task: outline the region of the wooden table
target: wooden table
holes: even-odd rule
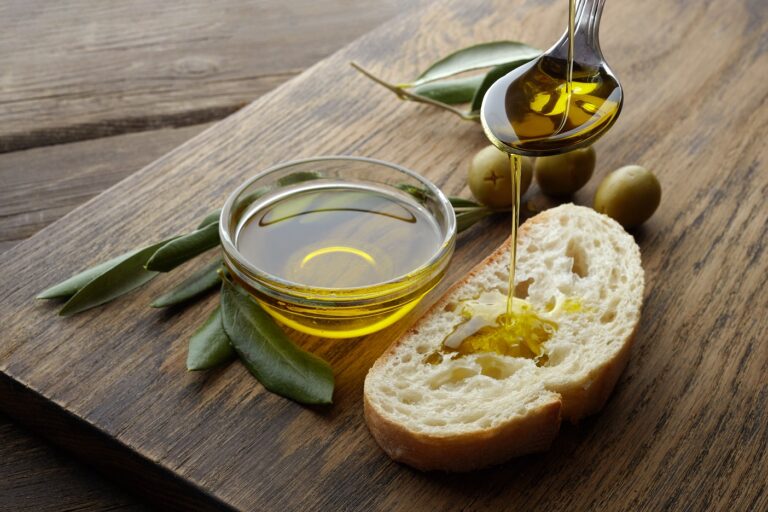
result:
[[[318,411],[301,407],[266,392],[238,364],[205,376],[183,372],[184,344],[212,300],[164,317],[145,308],[149,298],[167,285],[157,282],[121,302],[67,321],[52,319],[53,308],[34,304],[34,293],[60,276],[111,252],[113,243],[135,244],[182,230],[259,166],[323,151],[370,155],[415,167],[450,193],[466,193],[461,167],[485,141],[479,128],[413,104],[401,104],[348,69],[353,58],[391,79],[409,76],[448,50],[488,38],[515,37],[543,47],[560,33],[565,10],[562,2],[517,2],[512,12],[506,0],[443,0],[378,30],[122,182],[44,232],[0,256],[0,289],[9,295],[0,317],[9,336],[2,342],[3,407],[35,427],[137,485],[158,502],[204,510],[225,506],[237,509],[466,510],[516,508],[620,510],[766,510],[768,423],[766,417],[768,346],[764,342],[768,327],[765,254],[768,220],[766,207],[766,91],[768,15],[760,2],[609,2],[601,37],[608,59],[626,86],[627,101],[621,120],[598,144],[598,177],[625,163],[641,163],[657,171],[666,192],[661,207],[650,223],[636,233],[646,271],[645,307],[629,366],[604,410],[575,428],[566,426],[549,452],[469,475],[420,474],[394,463],[378,450],[361,420],[361,385],[367,368],[403,325],[342,347],[302,336],[296,340],[329,360],[338,374],[333,408]],[[455,279],[505,237],[507,224],[491,220],[463,235],[444,285]],[[597,184],[595,179],[574,200],[587,204]],[[104,241],[104,226],[119,227],[121,237]],[[60,424],[72,426],[72,436],[56,428]],[[8,137],[22,148],[25,137]]]
[[[238,108],[291,77],[388,18],[416,3],[403,0],[342,0],[260,1],[228,0],[224,2],[128,0],[119,1],[71,0],[58,2],[6,0],[0,3],[0,248],[1,253],[131,173],[145,166]],[[0,415],[0,511],[137,511],[146,509],[136,498]]]

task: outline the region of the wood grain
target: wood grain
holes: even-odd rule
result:
[[[297,2],[228,0],[213,2],[203,0],[159,2],[151,0],[109,1],[67,0],[52,3],[45,0],[31,0],[22,2],[0,2],[0,116],[0,152],[147,130],[204,123],[224,117],[337,49],[341,42],[350,41],[402,9],[407,2],[362,0],[355,1],[323,0]]]
[[[149,512],[147,507],[137,504],[135,499],[124,491],[101,480],[82,478],[88,470],[68,456],[43,444],[42,440],[31,436],[4,416],[0,416],[0,438],[4,441],[0,446],[0,486],[0,509],[16,512],[60,512],[64,511],[115,512]]]
[[[393,160],[424,173],[452,194],[462,192],[464,169],[471,154],[485,143],[478,127],[412,104],[402,104],[348,70],[346,62],[355,59],[390,79],[408,78],[445,51],[482,40],[511,36],[543,47],[558,36],[566,13],[562,2],[514,4],[500,0],[440,2],[376,31],[212,128],[2,256],[0,293],[5,297],[0,319],[5,335],[0,344],[0,406],[97,463],[102,452],[106,468],[143,485],[138,489],[170,507],[205,510],[220,505],[239,510],[449,510],[556,509],[564,510],[767,509],[768,369],[768,300],[765,261],[768,179],[765,171],[768,110],[762,79],[768,70],[768,16],[759,2],[645,2],[608,4],[603,22],[602,41],[606,56],[625,86],[627,104],[618,125],[598,144],[599,175],[626,163],[639,163],[656,170],[666,193],[654,220],[637,233],[647,274],[646,305],[631,363],[604,411],[575,428],[566,428],[548,454],[519,459],[496,469],[465,475],[422,474],[395,464],[380,452],[365,428],[361,412],[362,381],[369,365],[406,324],[347,344],[300,337],[299,341],[333,363],[338,384],[332,409],[307,409],[265,392],[238,364],[206,375],[186,374],[183,366],[186,339],[212,303],[202,303],[174,315],[148,310],[148,299],[181,276],[165,276],[127,299],[70,319],[54,318],[52,307],[32,302],[35,292],[77,270],[126,248],[188,227],[246,177],[274,162],[321,153],[358,154]],[[463,236],[445,286],[503,240],[508,223],[490,220]],[[69,440],[48,424],[63,417],[72,423]],[[588,202],[596,182],[575,200]]]
[[[175,129],[169,128],[20,151],[0,155],[0,252],[26,238],[144,166],[159,158],[169,151],[207,128],[210,123]]]

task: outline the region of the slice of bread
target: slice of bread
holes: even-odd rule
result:
[[[541,316],[557,323],[559,328],[543,346],[546,358],[538,360],[500,355],[494,352],[476,353],[453,358],[446,353],[440,362],[425,362],[430,354],[441,350],[442,342],[462,321],[462,301],[477,299],[484,291],[508,292],[508,240],[444,295],[405,335],[391,346],[374,364],[364,382],[365,417],[373,436],[390,457],[423,470],[467,471],[503,462],[514,456],[548,449],[559,429],[561,417],[573,423],[603,407],[628,359],[633,336],[639,320],[645,281],[638,246],[617,222],[588,208],[567,204],[546,211],[525,222],[519,229],[516,295],[526,299]],[[579,308],[562,307],[566,299],[578,301]]]

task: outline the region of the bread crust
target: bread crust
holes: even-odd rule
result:
[[[498,426],[470,433],[444,437],[432,436],[411,431],[381,415],[370,403],[366,393],[364,404],[364,414],[371,433],[383,450],[393,459],[424,471],[439,470],[454,472],[468,471],[502,463],[515,456],[547,450],[559,431],[560,422],[561,400],[554,395],[552,400],[523,416],[517,417]]]
[[[364,416],[374,439],[391,458],[421,470],[468,471],[502,463],[515,456],[548,450],[558,432],[562,418],[576,424],[583,417],[601,410],[628,362],[637,326],[634,330],[621,344],[621,349],[577,383],[557,387],[546,385],[547,390],[552,392],[552,400],[522,416],[517,417],[494,427],[456,435],[446,436],[429,435],[413,431],[386,417],[371,403],[368,377],[365,382],[364,399]],[[389,358],[406,338],[418,334],[422,323],[429,317],[446,307],[454,291],[495,261],[506,256],[511,238],[507,238],[496,250],[474,267],[460,280],[449,288],[438,301],[423,314],[415,324],[389,346],[376,361],[369,372],[373,372]],[[519,227],[519,238],[525,237],[533,225],[549,221],[551,209],[528,220]]]

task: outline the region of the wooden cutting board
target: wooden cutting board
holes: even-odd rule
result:
[[[336,342],[299,337],[297,341],[332,362],[338,384],[332,408],[306,408],[266,392],[239,364],[204,374],[185,372],[186,340],[214,304],[214,297],[179,312],[150,310],[149,300],[183,277],[178,271],[119,301],[72,318],[57,318],[54,305],[33,301],[36,292],[89,265],[143,243],[189,229],[244,179],[276,162],[319,154],[364,155],[394,161],[419,171],[452,194],[466,194],[463,177],[469,157],[486,143],[479,126],[421,106],[403,103],[355,73],[346,63],[354,59],[391,81],[407,79],[446,52],[480,41],[512,37],[544,48],[557,38],[565,24],[566,1],[459,0],[433,3],[426,9],[385,25],[172,152],[0,257],[0,408],[160,505],[181,510],[357,510],[706,509],[765,510],[768,505],[765,475],[768,470],[768,296],[766,279],[768,118],[768,14],[760,0],[705,2],[609,2],[603,20],[602,47],[625,87],[626,105],[618,124],[598,145],[597,177],[574,201],[588,205],[601,176],[626,163],[640,163],[656,171],[665,189],[661,209],[636,235],[647,271],[646,304],[631,361],[604,411],[576,427],[565,426],[550,452],[518,459],[498,468],[465,475],[422,474],[388,460],[369,436],[362,417],[362,383],[368,367],[409,321],[364,339]],[[507,233],[507,218],[487,220],[462,236],[443,289],[501,242]]]

